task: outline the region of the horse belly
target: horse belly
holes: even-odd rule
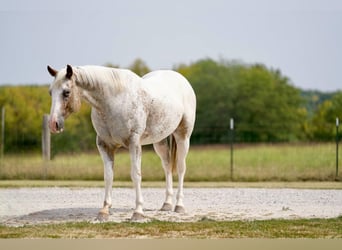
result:
[[[120,146],[127,147],[128,145],[128,139],[129,135],[126,128],[122,125],[120,120],[115,120],[117,121],[113,122],[112,119],[108,119],[104,118],[101,114],[92,109],[91,117],[93,126],[96,132],[98,137],[109,145],[114,146]]]
[[[141,138],[141,144],[144,145],[155,143],[160,141],[164,139],[173,133],[177,128],[182,118],[182,112],[178,112],[174,110],[171,112],[157,112],[150,114],[147,120],[146,128]]]

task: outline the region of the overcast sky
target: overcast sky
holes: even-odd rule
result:
[[[165,1],[157,0],[134,1],[130,0],[113,1],[107,0],[56,0],[52,1],[36,0],[0,0],[0,84],[9,84],[50,83],[52,80],[46,70],[47,63],[58,69],[68,64],[79,65],[112,63],[126,68],[137,58],[143,59],[151,69],[169,69],[180,63],[190,63],[208,57],[215,59],[240,60],[246,63],[262,63],[271,68],[280,69],[284,76],[289,77],[294,85],[303,89],[316,89],[327,91],[342,89],[342,1],[338,0],[172,0]]]

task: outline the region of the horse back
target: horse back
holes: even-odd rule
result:
[[[196,104],[195,94],[190,84],[186,78],[179,73],[175,71],[169,70],[156,70],[158,71],[153,71],[147,74],[142,77],[143,80],[142,83],[147,92],[154,98],[160,98],[166,100],[170,98],[177,102],[184,102],[184,99],[186,99],[186,103],[194,105]]]

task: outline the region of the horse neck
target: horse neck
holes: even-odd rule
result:
[[[75,80],[76,84],[82,91],[82,97],[95,108],[102,106],[105,100],[110,99],[106,97],[112,97],[122,92],[130,89],[134,86],[133,82],[139,80],[140,77],[134,73],[128,70],[109,68],[97,66],[84,66],[82,67],[77,67],[75,71]]]

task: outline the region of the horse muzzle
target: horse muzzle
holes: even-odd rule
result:
[[[49,126],[51,133],[58,133],[63,132],[64,128],[64,118],[50,118],[49,125]]]

